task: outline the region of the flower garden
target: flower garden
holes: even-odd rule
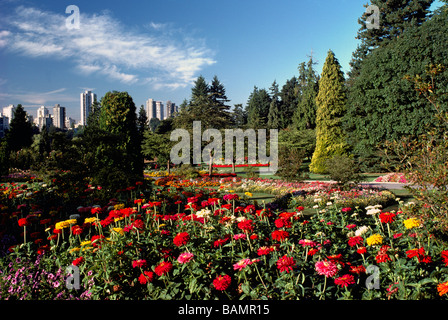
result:
[[[5,183],[0,186],[0,299],[80,300],[169,299],[201,300],[208,299],[326,300],[347,299],[365,300],[378,299],[446,299],[448,291],[448,246],[431,232],[437,221],[423,219],[415,213],[428,209],[416,203],[405,204],[388,191],[362,190],[343,191],[324,183],[306,183],[291,185],[278,181],[243,180],[237,177],[198,178],[185,180],[154,172],[143,181],[116,191],[115,198],[104,199],[102,187],[89,185],[82,190],[72,190],[60,180],[53,180],[45,183],[34,177],[25,182]],[[256,184],[276,190],[271,193],[278,195],[292,194],[285,202],[280,196],[270,203],[260,203],[250,198]],[[74,282],[72,273],[66,270],[70,266],[79,270],[79,287],[67,285]],[[392,202],[399,206],[397,210],[383,210]]]

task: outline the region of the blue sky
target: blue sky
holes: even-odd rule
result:
[[[108,90],[128,91],[138,108],[149,98],[163,101],[170,100],[179,105],[183,100],[190,97],[192,83],[201,74],[210,82],[215,74],[225,86],[230,104],[245,103],[254,86],[268,89],[274,80],[281,86],[290,78],[298,74],[297,68],[300,63],[306,61],[311,52],[318,63],[315,67],[320,74],[328,49],[332,49],[346,73],[349,69],[349,62],[358,42],[355,38],[359,27],[357,20],[365,10],[363,6],[368,0],[312,0],[234,0],[218,1],[204,0],[122,1],[0,0],[0,107],[22,103],[27,111],[36,116],[37,108],[42,105],[50,107],[57,103],[67,107],[67,114],[80,121],[79,94],[89,88],[101,98]],[[76,5],[80,12],[80,29],[68,29],[65,22],[70,15],[65,13],[68,5]]]

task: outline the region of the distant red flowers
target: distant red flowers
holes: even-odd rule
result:
[[[282,272],[286,271],[288,273],[293,270],[294,265],[295,267],[295,263],[294,259],[285,255],[284,256],[278,259],[277,262],[277,268]]]
[[[276,230],[271,233],[271,236],[273,240],[282,241],[286,240],[289,236],[289,233],[287,231],[281,230]]]
[[[187,232],[183,232],[176,235],[173,240],[174,246],[175,244],[178,248],[179,247],[183,245],[187,244],[190,238],[189,234]]]
[[[138,268],[146,267],[147,265],[147,261],[142,259],[138,259],[140,260],[134,260],[132,263],[133,268],[140,267]]]
[[[249,219],[245,219],[238,223],[238,228],[244,232],[246,232],[253,231],[253,221]]]
[[[381,214],[380,212],[379,218],[382,223],[390,223],[394,221],[396,215],[395,213],[387,212],[382,212]]]
[[[224,291],[230,286],[231,282],[231,277],[228,275],[218,275],[213,281],[213,285],[217,291]]]
[[[73,259],[72,265],[77,266],[81,264],[83,261],[84,263],[84,258],[82,257],[80,257],[78,258],[74,260]]]
[[[347,286],[355,283],[354,276],[350,274],[346,274],[342,276],[335,279],[334,281],[336,285],[338,285],[342,287],[349,287]]]
[[[154,270],[155,273],[159,276],[165,275],[173,269],[173,265],[171,262],[163,261],[157,265]]]
[[[418,249],[413,249],[406,251],[406,254],[408,258],[418,257],[417,258],[419,262],[420,263],[430,263],[433,261],[432,260],[431,256],[427,255],[426,254],[425,250],[423,247]],[[447,262],[444,258],[444,262],[447,263],[448,261]],[[442,252],[442,258],[444,253],[445,252]]]
[[[150,271],[145,271],[139,276],[138,281],[143,285],[149,283],[151,283],[153,279],[154,273]]]
[[[362,237],[360,236],[353,236],[355,237],[350,237],[348,241],[348,245],[351,247],[355,247],[354,246],[363,244],[363,240],[364,241]]]
[[[18,223],[19,227],[29,226],[30,224],[30,223],[26,218],[22,218],[18,220]]]

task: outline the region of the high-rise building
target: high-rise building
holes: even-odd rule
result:
[[[65,117],[65,127],[70,130],[71,129],[75,127],[75,120],[70,117]]]
[[[152,99],[148,99],[146,102],[146,112],[148,120],[151,120],[152,118],[156,118],[156,102]]]
[[[162,102],[161,101],[157,101],[156,104],[156,117],[161,121],[165,119],[164,114],[164,107]]]
[[[166,106],[165,119],[172,117],[173,117],[176,112],[177,114],[178,109],[176,105],[170,101],[169,100],[166,102]]]
[[[41,106],[38,110],[37,113],[37,117],[35,121],[36,124],[41,131],[44,126],[49,127],[53,124],[52,118],[49,113],[49,111],[45,106]]]
[[[84,126],[87,124],[87,119],[92,110],[92,106],[94,102],[95,102],[97,98],[96,94],[95,94],[90,91],[86,91],[83,93],[81,93],[80,97],[81,117],[81,122],[80,124]]]
[[[3,118],[4,116],[3,125],[5,130],[9,129],[11,120],[13,119],[14,114],[15,110],[15,106],[14,105],[10,105],[8,106],[3,108],[2,112]]]
[[[63,129],[65,128],[66,108],[61,106],[58,104],[56,104],[53,108],[53,124],[56,128]]]

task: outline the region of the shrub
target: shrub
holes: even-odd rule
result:
[[[326,167],[330,178],[338,183],[341,187],[346,188],[350,188],[353,184],[357,184],[362,179],[359,168],[355,161],[351,158],[347,156],[343,155],[338,155],[326,160]]]

